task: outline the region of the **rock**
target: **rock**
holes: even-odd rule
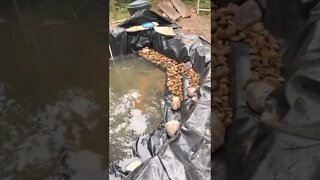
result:
[[[194,101],[198,101],[198,97],[197,96],[193,96],[192,99]]]
[[[147,47],[144,48],[140,51],[143,53],[147,53],[151,50]]]
[[[181,103],[179,97],[175,96],[173,96],[172,101],[172,102],[171,106],[173,110],[178,110],[180,107]]]
[[[175,65],[171,62],[166,63],[168,64],[167,67],[170,68],[174,66]]]
[[[252,25],[257,22],[261,21],[262,15],[259,5],[253,0],[248,0],[248,1],[239,6],[236,10],[235,15],[235,19],[236,23],[246,25]]]
[[[189,87],[188,89],[187,87],[187,93],[189,97],[193,97],[196,90],[197,89],[193,87]]]
[[[272,92],[275,88],[275,87],[265,82],[259,81],[251,81],[253,82],[249,83],[245,90],[246,98],[247,101],[250,107],[255,111],[259,113],[261,113],[263,112],[266,99]]]
[[[260,119],[260,120],[265,122],[268,123],[275,125],[278,124],[279,120],[279,117],[277,113],[275,112],[277,111],[270,111],[272,112],[266,111],[262,113]]]
[[[170,120],[172,121],[168,121],[165,125],[165,129],[169,137],[170,137],[174,136],[179,128],[180,124],[180,122],[176,120]]]
[[[184,64],[184,69],[185,71],[191,69],[192,68],[192,64],[189,60],[188,62]]]
[[[126,166],[125,167],[125,171],[128,172],[132,172],[134,170],[143,163],[141,160],[136,160],[130,163]]]

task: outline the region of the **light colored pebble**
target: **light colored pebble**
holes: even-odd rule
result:
[[[251,25],[257,22],[261,21],[262,15],[262,13],[258,4],[253,0],[248,0],[237,8],[236,10],[235,17],[235,21],[240,24],[243,23],[247,25]]]
[[[176,120],[170,120],[172,121],[168,121],[165,125],[165,129],[169,137],[171,137],[175,135],[180,126],[180,122]]]
[[[188,89],[187,87],[187,93],[189,97],[193,97],[194,94],[196,90],[197,89],[193,87],[189,87]]]
[[[250,107],[255,111],[259,113],[261,113],[264,109],[266,99],[272,92],[275,88],[275,87],[270,85],[267,83],[260,81],[254,81],[247,85],[245,92],[246,96],[246,99]]]
[[[173,96],[172,101],[172,102],[171,106],[173,110],[178,110],[180,107],[181,103],[179,97],[175,96]]]
[[[188,61],[188,62],[184,64],[184,70],[188,70],[192,68],[192,63]]]
[[[192,99],[194,101],[198,101],[198,97],[197,96],[193,96]]]

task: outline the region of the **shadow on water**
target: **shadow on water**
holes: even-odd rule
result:
[[[165,78],[165,73],[152,64],[141,58],[136,56],[116,60],[114,65],[110,60],[109,65],[109,111],[109,154],[110,162],[117,161],[121,167],[127,164],[130,160],[132,152],[132,142],[140,135],[152,132],[158,127],[162,120],[163,108],[162,109],[164,103],[163,98]]]
[[[24,25],[22,26],[14,7],[12,1],[0,1],[0,136],[0,179],[23,179],[27,180],[58,179],[107,179],[107,157],[107,130],[106,105],[107,101],[106,32],[98,31],[102,26],[98,23],[89,22],[87,14],[98,11],[91,6],[79,3],[69,8],[59,1],[62,8],[60,15],[54,15],[55,11],[50,8],[51,0],[36,4],[35,1],[29,5],[17,1]]]

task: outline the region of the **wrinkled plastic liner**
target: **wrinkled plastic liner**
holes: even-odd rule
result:
[[[184,91],[184,99],[181,104],[180,110],[172,112],[169,100],[169,92],[166,87],[164,95],[165,102],[163,123],[150,134],[139,137],[133,144],[133,156],[137,157],[144,160],[142,165],[129,174],[125,172],[116,164],[112,162],[109,165],[109,176],[113,176],[117,179],[129,179],[154,180],[173,179],[177,180],[196,179],[211,179],[211,92],[211,47],[209,43],[195,35],[185,35],[181,33],[181,28],[167,18],[162,17],[151,11],[143,10],[137,12],[118,27],[110,31],[109,36],[109,42],[115,59],[132,54],[145,47],[149,47],[166,56],[176,60],[180,63],[189,61],[193,64],[193,68],[199,76],[198,100],[194,101]],[[126,33],[125,28],[143,23],[149,21],[156,21],[162,26],[172,26],[178,35],[173,38],[166,37],[157,33],[154,30],[131,33]],[[171,120],[180,120],[181,126],[176,135],[169,139],[164,128],[164,124]],[[183,78],[184,87],[187,83],[187,78]]]
[[[275,109],[279,115],[280,124],[264,123],[260,114],[254,112],[247,104],[243,88],[240,83],[245,79],[250,60],[248,56],[248,48],[243,43],[233,44],[229,58],[231,65],[231,91],[234,115],[232,123],[227,132],[225,143],[216,153],[212,154],[212,179],[225,180],[292,180],[320,180],[320,118],[319,114],[320,100],[320,5],[319,1],[262,0],[257,0],[263,12],[263,21],[267,28],[277,39],[281,46],[281,52],[283,56],[283,65],[282,74],[286,79],[285,83],[271,94],[268,99],[274,103],[264,111],[271,111]],[[225,1],[215,0],[216,5],[225,6],[229,2],[234,2],[241,5],[244,0],[235,0]]]

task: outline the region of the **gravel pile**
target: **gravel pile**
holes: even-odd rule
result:
[[[146,59],[166,71],[167,79],[166,84],[170,93],[172,96],[171,100],[172,102],[171,106],[173,110],[177,110],[180,108],[181,102],[182,100],[183,102],[183,91],[182,76],[185,75],[188,77],[189,83],[187,90],[189,96],[193,97],[194,94],[196,90],[199,86],[199,80],[198,76],[192,68],[192,64],[190,62],[184,63],[180,63],[180,64],[176,61],[161,54],[151,49],[147,48],[143,48],[138,52],[140,56]]]
[[[240,42],[249,45],[249,51],[251,59],[251,77],[245,85],[244,88],[247,94],[254,94],[253,91],[257,91],[258,88],[246,88],[252,83],[261,82],[263,86],[271,87],[272,90],[277,87],[281,81],[280,71],[282,58],[278,53],[279,47],[273,37],[265,28],[261,20],[262,15],[259,6],[253,1],[250,0],[240,6],[233,4],[229,4],[228,6],[219,8],[214,5],[212,16],[213,27],[212,31],[213,45],[212,56],[213,54],[213,74],[212,78],[213,84],[212,92],[213,102],[212,101],[213,110],[217,116],[217,121],[213,122],[213,128],[212,132],[213,136],[213,143],[212,150],[214,151],[220,147],[224,141],[225,129],[232,123],[232,110],[230,104],[230,74],[228,56],[231,50],[230,43],[235,42]],[[261,99],[261,94],[259,97],[259,92],[257,96],[252,96],[250,101],[248,103],[253,109],[261,112],[263,108],[265,99]]]

